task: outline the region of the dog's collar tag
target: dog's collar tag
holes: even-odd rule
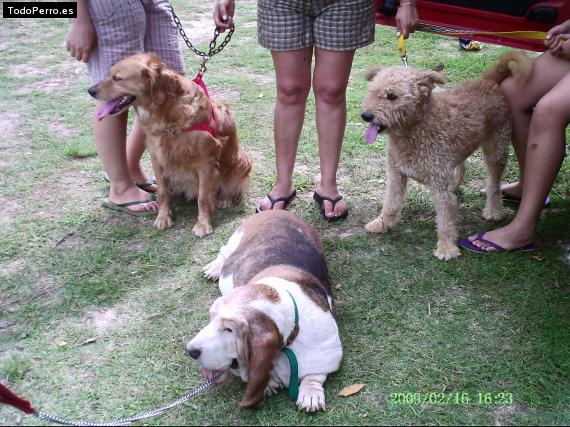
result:
[[[284,353],[288,359],[290,367],[290,378],[288,390],[288,394],[289,398],[296,401],[298,397],[299,392],[298,367],[298,362],[296,357],[293,351],[289,347],[285,347],[280,350]],[[298,328],[299,322],[299,317],[298,308],[295,300],[291,293],[287,291],[293,303],[294,309],[294,315],[295,327]]]

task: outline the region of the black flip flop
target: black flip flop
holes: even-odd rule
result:
[[[333,212],[334,210],[335,204],[344,198],[340,195],[334,199],[324,196],[322,196],[315,191],[313,195],[313,199],[317,202],[321,209],[321,214],[326,221],[332,222],[345,219],[348,217],[348,210],[338,216],[330,217],[325,216],[324,200],[329,201],[332,205]]]
[[[153,185],[157,185],[156,177],[152,175],[149,175],[149,179],[147,182],[141,183],[135,183],[136,186],[140,189],[148,193],[154,194],[157,192],[156,191],[145,188]],[[104,172],[103,170],[103,176],[106,182],[110,183],[110,180],[108,175],[105,170]]]
[[[297,194],[295,189],[293,189],[292,193],[287,197],[285,197],[273,198],[268,192],[267,197],[271,203],[271,209],[267,209],[269,210],[273,210],[274,205],[279,202],[284,202],[283,210],[284,209],[286,209],[295,198]],[[261,208],[261,204],[256,205],[256,213],[259,213],[263,211]]]
[[[146,192],[151,193],[156,193],[156,191],[149,189],[145,188],[150,186],[157,185],[157,182],[155,177],[151,175],[149,175],[149,179],[147,182],[143,183],[135,183],[136,186],[140,189]]]

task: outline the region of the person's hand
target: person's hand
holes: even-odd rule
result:
[[[549,50],[553,56],[559,57],[561,58],[570,60],[570,34],[567,34],[558,36],[558,42],[553,47],[549,47]]]
[[[79,61],[88,62],[91,53],[95,47],[97,39],[95,31],[90,21],[86,20],[73,19],[68,32],[66,40],[66,48],[75,59]]]
[[[234,23],[233,19],[235,11],[235,0],[217,0],[214,10],[214,21],[217,28],[222,33],[229,29],[234,27]]]
[[[396,18],[396,22],[397,28],[399,33],[403,35],[406,40],[410,33],[414,32],[418,23],[419,23],[419,18],[415,3],[415,0],[401,0],[400,5],[397,12]]]
[[[550,29],[547,34],[544,42],[546,47],[548,48],[552,55],[567,59],[570,59],[570,42],[567,41],[570,40],[570,20],[567,21]]]

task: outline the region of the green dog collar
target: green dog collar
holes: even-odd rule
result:
[[[284,353],[288,359],[290,367],[290,380],[288,390],[288,394],[289,398],[296,401],[298,397],[299,391],[299,377],[298,362],[296,357],[293,351],[289,347],[285,347],[280,350]],[[291,293],[287,291],[293,303],[294,307],[294,318],[295,326],[298,327],[299,319],[298,308],[295,300]]]

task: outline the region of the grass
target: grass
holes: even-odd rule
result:
[[[274,74],[269,53],[256,44],[255,1],[242,1],[238,6],[238,27],[229,46],[211,62],[205,79],[213,95],[228,101],[237,120],[242,144],[255,160],[255,171],[247,201],[239,208],[216,214],[214,235],[199,240],[190,232],[197,214],[196,205],[178,201],[174,207],[176,226],[165,232],[154,231],[150,220],[116,214],[99,207],[107,191],[94,150],[90,125],[94,104],[85,91],[89,84],[85,66],[70,59],[62,46],[68,23],[57,19],[0,20],[0,86],[4,95],[0,98],[0,288],[0,380],[44,411],[69,418],[112,419],[143,412],[173,400],[202,381],[196,365],[183,354],[184,343],[207,323],[209,306],[219,294],[215,285],[204,280],[200,272],[275,180],[272,141]],[[311,415],[297,412],[284,392],[270,398],[256,411],[237,408],[245,386],[238,381],[206,392],[162,416],[148,420],[147,424],[333,425],[406,424],[570,424],[570,180],[566,161],[552,191],[553,205],[540,219],[538,252],[490,256],[465,255],[445,264],[432,256],[436,238],[433,206],[425,187],[411,185],[400,226],[384,236],[368,235],[362,226],[379,212],[385,184],[385,139],[368,146],[362,142],[365,127],[359,119],[360,104],[366,90],[364,71],[374,63],[399,64],[393,29],[378,27],[375,43],[357,52],[348,91],[348,120],[340,167],[340,184],[352,211],[347,221],[332,226],[322,221],[311,196],[319,172],[313,101],[309,103],[294,177],[299,196],[291,208],[312,223],[322,238],[339,308],[338,321],[345,351],[342,368],[326,381],[327,412]],[[486,44],[480,52],[461,52],[455,39],[417,33],[407,43],[411,66],[427,69],[444,62],[449,87],[480,75],[506,48]],[[462,235],[500,225],[486,223],[479,217],[484,203],[478,192],[486,177],[480,154],[474,156],[461,192],[460,225]],[[468,404],[393,404],[392,393],[469,393]],[[210,19],[213,2],[175,2],[174,6],[185,25]],[[0,407],[0,424],[36,424],[32,417],[22,418],[13,408]],[[512,392],[513,404],[478,404],[477,394]],[[354,382],[367,384],[361,392],[349,398],[336,397],[339,390]],[[186,31],[199,47],[206,48],[211,32]],[[185,49],[188,74],[196,72],[199,62]],[[509,163],[506,181],[517,180],[515,159]],[[515,214],[510,208],[505,223]]]

